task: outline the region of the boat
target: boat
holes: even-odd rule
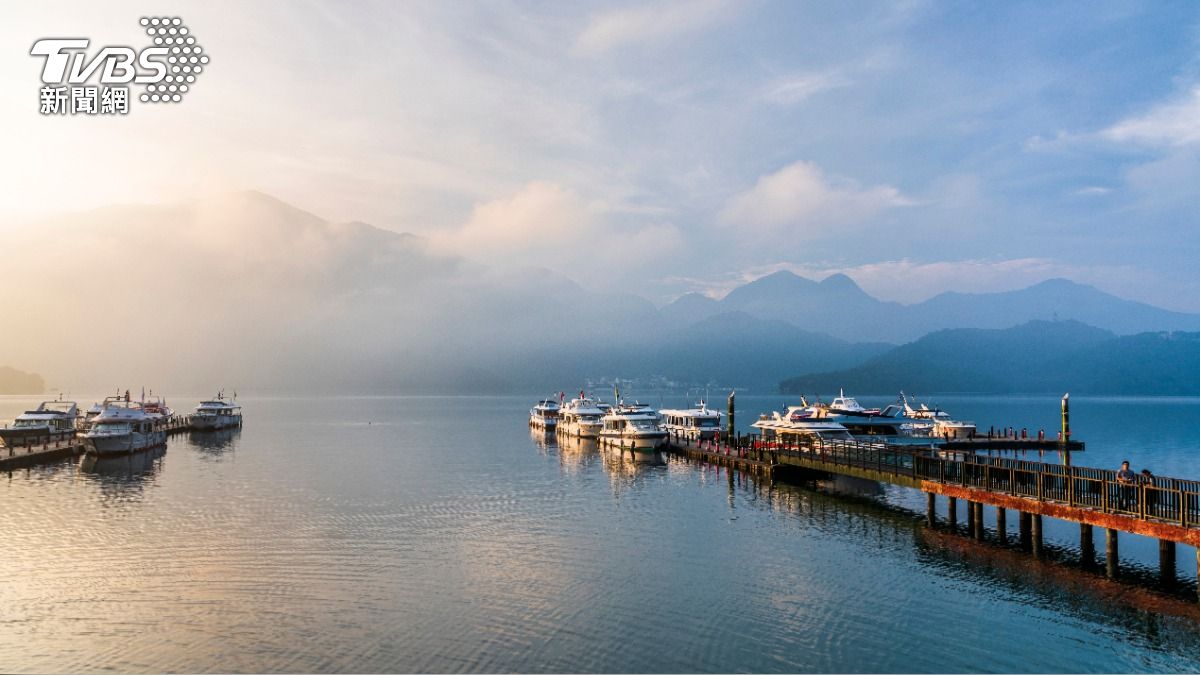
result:
[[[83,435],[86,453],[102,456],[124,454],[164,445],[166,441],[166,432],[158,418],[152,418],[144,409],[141,403],[128,401],[128,397],[121,398],[111,397],[105,399],[102,410],[95,418],[90,428]]]
[[[788,406],[785,412],[773,411],[768,414],[763,414],[751,426],[760,430],[765,440],[843,440],[848,441],[853,439],[848,428],[832,417],[827,409],[821,406],[809,405]]]
[[[24,446],[47,443],[70,439],[75,436],[78,413],[76,402],[60,400],[42,402],[35,410],[27,411],[17,417],[11,426],[0,429],[0,443],[9,447]]]
[[[918,404],[915,408],[909,397],[902,390],[900,397],[906,416],[932,423],[928,425],[927,435],[933,438],[950,440],[974,438],[977,428],[974,422],[953,419],[949,413],[936,407],[932,408],[923,403]]]
[[[556,424],[556,432],[560,435],[577,438],[598,438],[602,425],[602,418],[605,412],[594,399],[587,398],[582,391],[579,398],[571,399],[561,406],[559,413],[559,418]]]
[[[89,429],[97,416],[103,411],[103,405],[100,403],[95,403],[86,411],[82,419],[77,422],[77,431],[81,433]]]
[[[242,414],[241,407],[236,404],[236,398],[226,401],[223,396],[223,392],[219,392],[215,399],[203,401],[198,405],[190,419],[190,428],[199,431],[212,431],[240,427],[242,423]]]
[[[878,408],[868,409],[861,405],[855,398],[845,396],[844,391],[840,389],[838,397],[834,398],[832,402],[827,406],[831,414],[849,416],[857,416],[868,417],[880,415],[882,411]]]
[[[146,414],[150,418],[155,421],[169,419],[174,415],[173,410],[167,406],[165,401],[160,397],[155,396],[151,393],[149,397],[144,398],[138,404]]]
[[[660,419],[657,411],[643,404],[620,404],[613,406],[602,418],[602,428],[600,432],[600,442],[607,446],[643,452],[654,452],[666,444],[667,433],[660,424]]]
[[[677,438],[687,441],[704,441],[718,438],[720,431],[721,412],[707,409],[706,402],[700,401],[695,407],[684,409],[664,409],[659,412],[663,421],[663,427],[671,438]]]
[[[550,431],[556,428],[559,418],[560,406],[558,402],[550,399],[545,399],[538,402],[530,411],[529,425],[534,428],[546,431]]]

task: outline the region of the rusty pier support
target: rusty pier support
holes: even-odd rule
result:
[[[1022,511],[1019,514],[1019,541],[1021,548],[1027,550],[1031,548],[1031,528],[1032,514],[1028,512]]]
[[[975,514],[978,503],[968,500],[966,503],[967,509],[966,518],[966,527],[967,535],[972,538],[976,537],[976,521]]]
[[[1080,523],[1080,540],[1081,564],[1085,567],[1092,567],[1095,563],[1095,549],[1092,524]]]
[[[1043,523],[1041,514],[1032,514],[1031,519],[1031,551],[1035,557],[1041,557],[1043,550]]]
[[[948,497],[948,524],[951,531],[955,530],[957,526],[956,510],[957,504],[957,499],[954,497]]]
[[[1007,534],[1006,509],[998,506],[996,509],[996,526],[999,539],[1002,544],[1006,544],[1008,540]]]
[[[1106,527],[1106,575],[1110,578],[1118,578],[1119,572],[1118,530]]]
[[[927,524],[931,527],[936,524],[936,495],[932,492],[927,492]]]
[[[976,502],[973,517],[973,530],[975,538],[979,540],[984,539],[985,532],[983,523],[984,513],[984,504],[981,502]]]
[[[1176,571],[1176,544],[1174,541],[1159,539],[1159,571],[1161,583],[1169,585],[1175,581]]]

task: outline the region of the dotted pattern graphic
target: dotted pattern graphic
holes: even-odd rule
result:
[[[169,51],[166,61],[168,73],[160,83],[146,85],[145,92],[138,97],[142,102],[155,103],[177,103],[181,101],[209,62],[209,57],[179,17],[141,17],[140,24],[153,39],[154,45],[168,47]]]

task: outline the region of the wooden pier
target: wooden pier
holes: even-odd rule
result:
[[[1119,577],[1119,532],[1125,532],[1159,539],[1160,567],[1174,569],[1176,543],[1200,547],[1200,481],[1160,477],[1123,484],[1112,470],[962,453],[879,442],[811,440],[764,441],[759,435],[738,436],[732,441],[688,441],[672,436],[666,450],[695,459],[771,476],[790,468],[860,478],[925,491],[929,524],[936,523],[936,497],[947,497],[950,524],[956,527],[958,501],[964,501],[967,533],[976,539],[984,536],[984,505],[994,507],[997,531],[1007,533],[1007,510],[1018,513],[1019,540],[1035,557],[1042,555],[1042,518],[1049,517],[1080,524],[1081,551],[1094,553],[1093,530],[1101,527],[1105,533],[1107,576]],[[1200,551],[1198,547],[1196,572],[1200,575]]]
[[[84,452],[85,446],[82,438],[77,437],[39,444],[28,445],[6,446],[0,445],[0,469],[4,471],[36,465],[76,456]],[[157,428],[166,431],[167,437],[190,429],[191,415],[175,415],[156,424]]]

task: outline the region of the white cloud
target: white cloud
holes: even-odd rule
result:
[[[430,234],[432,249],[443,253],[461,255],[502,267],[538,266],[554,270],[574,279],[605,282],[613,276],[609,272],[627,270],[662,259],[664,251],[682,252],[687,244],[678,228],[670,223],[628,223],[628,213],[612,209],[604,202],[587,200],[573,190],[553,182],[537,181],[525,185],[513,195],[477,205],[464,225],[456,230]]]
[[[1071,194],[1075,196],[1090,197],[1107,195],[1112,192],[1112,188],[1097,186],[1089,186],[1073,191]]]
[[[764,94],[764,98],[770,102],[787,105],[801,102],[819,93],[832,89],[846,87],[851,84],[851,80],[836,72],[825,73],[805,73],[783,78],[772,83]]]
[[[826,176],[816,164],[800,161],[787,166],[777,172],[760,177],[754,187],[733,197],[721,212],[720,220],[727,225],[756,227],[763,230],[774,231],[786,226],[806,225],[849,224],[860,222],[888,208],[914,205],[914,201],[906,197],[896,188],[888,185],[881,185],[864,188],[850,179]]]
[[[1178,100],[1158,105],[1142,116],[1131,118],[1120,122],[1102,132],[1102,137],[1119,142],[1131,142],[1175,146],[1200,143],[1200,86],[1196,86],[1185,96]]]
[[[578,37],[573,49],[578,54],[593,55],[605,53],[617,48],[634,44],[660,42],[705,29],[716,23],[734,9],[734,5],[722,0],[705,0],[694,2],[662,2],[610,11],[592,16],[586,27]]]

